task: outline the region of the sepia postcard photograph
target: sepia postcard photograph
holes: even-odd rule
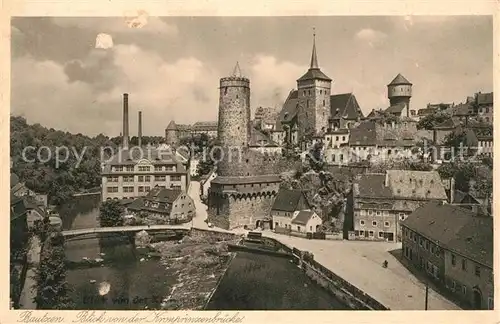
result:
[[[2,154],[10,153],[10,216],[9,265],[9,307],[19,322],[62,322],[63,311],[75,311],[80,322],[126,321],[114,318],[107,311],[133,311],[135,322],[169,322],[165,311],[206,311],[212,323],[242,323],[245,311],[357,311],[428,311],[494,310],[493,228],[494,13],[479,15],[278,15],[274,16],[162,15],[137,9],[120,16],[20,15],[10,17],[10,109],[1,125],[11,133]]]

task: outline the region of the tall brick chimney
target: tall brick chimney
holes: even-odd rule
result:
[[[123,147],[124,148],[128,149],[129,143],[129,122],[128,101],[128,93],[124,93],[123,96],[123,141],[122,145]]]
[[[138,114],[138,146],[141,147],[142,145],[142,111],[139,111]]]

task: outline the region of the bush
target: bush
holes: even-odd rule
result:
[[[99,218],[101,227],[108,227],[123,226],[123,220],[122,216],[124,209],[119,200],[112,200],[108,201],[104,201],[100,207],[100,214]]]
[[[40,264],[36,270],[35,276],[37,288],[37,294],[34,300],[37,305],[37,309],[72,309],[73,303],[69,296],[70,290],[69,286],[66,280],[65,251],[62,242],[61,234],[51,234],[49,239],[45,241],[42,248]]]

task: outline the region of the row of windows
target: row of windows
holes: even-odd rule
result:
[[[403,232],[403,236],[408,238],[412,241],[416,243],[418,242],[419,245],[426,250],[435,255],[438,256],[440,255],[440,250],[438,246],[427,239],[408,229],[403,227],[402,232]]]
[[[339,160],[341,163],[344,159],[344,156],[345,155],[341,154],[339,156]],[[334,153],[332,156],[332,162],[336,162],[336,156]]]
[[[119,188],[115,186],[111,186],[113,187],[107,187],[107,192],[110,193],[117,193],[119,192]],[[123,192],[126,193],[133,193],[134,191],[134,187],[132,186],[124,186],[123,188]],[[149,192],[151,187],[149,186],[138,186],[138,192]]]
[[[232,185],[227,185],[223,187],[228,188],[236,189],[237,187],[244,188],[249,187],[253,188],[255,187],[259,188],[266,187],[270,184],[268,183],[256,183],[252,184],[248,184]]]
[[[375,231],[371,230],[367,231],[363,230],[358,230],[360,231],[355,231],[355,235],[361,237],[366,237],[366,233],[368,233],[368,237],[372,238],[375,237]],[[377,237],[381,239],[388,237],[393,235],[393,233],[391,232],[378,231]]]
[[[359,215],[364,216],[366,215],[371,216],[387,216],[389,215],[389,211],[387,210],[382,210],[365,209],[367,210],[361,209],[359,213]],[[399,215],[399,219],[401,220],[405,220],[407,216],[406,213],[402,212],[400,212]]]
[[[305,107],[309,108],[310,106],[310,101],[308,98],[307,102],[307,106]],[[323,107],[326,105],[325,100],[323,100],[322,103]],[[325,112],[323,112],[323,117],[325,114]],[[307,114],[306,112],[306,116],[307,118]]]
[[[461,269],[466,272],[468,269],[468,260],[464,258],[462,258],[461,263]],[[481,268],[479,265],[475,264],[474,267],[474,274],[478,277],[482,276],[481,275]],[[455,267],[457,263],[457,259],[455,254],[451,254],[451,263],[453,267]]]
[[[151,176],[149,175],[139,175],[141,176],[137,176],[138,182],[150,182],[151,180]],[[134,176],[123,176],[122,178],[123,182],[134,182]],[[111,176],[106,178],[107,182],[118,182],[119,178],[118,176]],[[181,181],[181,176],[179,175],[172,175],[168,178],[172,181]],[[154,180],[157,181],[165,181],[167,180],[167,176],[161,175],[163,176],[154,176]]]
[[[403,228],[403,236],[408,237],[413,241],[419,243],[419,246],[423,248],[436,256],[440,256],[440,251],[439,247],[435,244],[424,238],[420,236],[416,233],[407,229],[408,228]],[[468,260],[462,257],[461,263],[461,267],[462,271],[468,271]],[[474,265],[474,272],[477,277],[481,277],[481,267],[478,265]],[[455,254],[451,254],[451,263],[454,268],[457,264],[457,258]]]
[[[479,141],[478,144],[479,147],[491,147],[493,146],[493,142],[489,141]]]
[[[339,141],[340,140],[340,136],[335,136],[335,141]],[[329,135],[327,138],[327,141],[331,141],[332,140],[333,136],[330,137]],[[346,141],[346,136],[342,136],[342,141]]]
[[[479,112],[482,113],[489,113],[489,107],[484,107],[486,108],[479,108]]]
[[[161,165],[158,165],[154,166],[154,171],[157,172],[165,171],[170,172],[175,172],[176,168],[175,166]],[[114,172],[121,172],[125,171],[128,172],[132,172],[134,171],[134,167],[133,165],[131,166],[113,166],[111,170]],[[152,166],[138,166],[138,171],[143,172],[150,172],[152,168],[150,167]]]
[[[308,90],[303,90],[302,95],[305,96],[307,95],[305,94],[310,95],[311,95],[311,91],[310,89]],[[327,91],[322,89],[320,89],[319,92],[319,94],[327,94]]]
[[[385,227],[390,227],[390,223],[389,221],[385,221],[384,224]],[[365,225],[365,221],[364,220],[360,220],[360,225],[363,226]],[[372,221],[372,226],[377,226],[378,222],[377,224],[377,221]]]

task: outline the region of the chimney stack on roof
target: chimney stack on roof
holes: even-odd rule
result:
[[[142,145],[142,111],[139,111],[138,114],[138,146],[141,147]]]
[[[128,93],[124,93],[123,96],[123,142],[122,144],[123,148],[128,149],[129,143],[129,122],[128,101]]]

